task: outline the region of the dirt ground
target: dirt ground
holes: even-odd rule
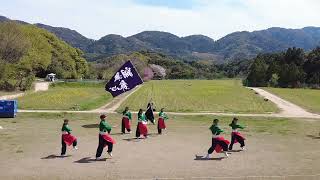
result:
[[[165,135],[156,135],[156,126],[148,125],[152,136],[145,140],[135,140],[133,134],[120,135],[119,116],[113,117],[111,123],[117,127],[113,128],[112,133],[117,142],[114,147],[113,158],[100,161],[93,161],[98,141],[98,132],[96,124],[99,120],[77,119],[70,122],[74,135],[78,137],[79,148],[76,152],[69,147],[67,151],[68,157],[63,158],[59,157],[60,151],[60,132],[62,117],[42,115],[36,118],[30,117],[22,119],[9,119],[1,120],[0,124],[3,128],[0,132],[0,179],[99,179],[222,179],[285,179],[302,180],[309,179],[316,180],[320,179],[320,137],[316,136],[318,132],[319,122],[312,128],[307,129],[303,132],[299,131],[287,134],[260,132],[243,132],[247,138],[246,143],[247,150],[242,152],[233,151],[229,158],[225,159],[222,154],[214,154],[212,159],[206,160],[199,158],[205,154],[211,143],[211,137],[208,127],[210,123],[185,122],[181,120],[168,120],[168,129]],[[230,138],[230,133],[224,133],[225,138]],[[233,150],[238,150],[240,145],[236,144]],[[108,157],[105,150],[103,156]],[[136,121],[132,129],[135,130]]]

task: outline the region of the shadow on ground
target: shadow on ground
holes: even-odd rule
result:
[[[143,139],[134,137],[132,138],[121,139],[129,142],[140,142],[141,140],[145,140]]]
[[[227,152],[242,152],[244,150],[230,150]]]
[[[320,139],[320,136],[311,135],[307,135],[307,137],[314,139]]]
[[[73,162],[76,163],[89,163],[103,161],[105,161],[109,158],[102,158],[97,160],[93,158],[89,157],[86,157],[79,160]]]
[[[119,133],[112,133],[109,135],[123,135],[125,134]]]
[[[57,155],[51,154],[53,155],[50,155],[46,157],[42,157],[41,159],[55,159],[62,158],[60,159],[64,158],[71,157],[71,155],[61,156],[62,155]]]
[[[147,135],[150,137],[156,137],[160,135],[157,133],[151,133]]]
[[[99,124],[85,124],[87,125],[82,125],[83,128],[98,128],[99,126]]]
[[[201,160],[205,161],[212,160],[220,161],[221,160],[225,158],[223,157],[209,158],[204,158],[204,156],[201,156],[195,155],[195,159],[193,160]]]

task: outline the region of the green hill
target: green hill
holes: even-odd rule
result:
[[[56,73],[58,78],[80,78],[84,76],[88,73],[88,66],[86,60],[82,57],[84,53],[80,50],[72,47],[65,42],[56,37],[55,35],[45,30],[32,25],[10,22],[4,22],[0,24],[0,89],[11,90],[17,89],[22,90],[29,89],[35,77],[45,77],[47,73]]]

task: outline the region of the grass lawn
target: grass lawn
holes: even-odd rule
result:
[[[97,108],[105,104],[111,100],[111,95],[104,90],[104,84],[88,83],[57,83],[50,87],[49,91],[39,92],[28,92],[25,96],[18,98],[19,109],[27,109],[50,110],[89,110]]]
[[[276,112],[277,110],[276,106],[271,102],[266,102],[252,91],[242,86],[241,81],[239,80],[232,79],[230,80],[174,80],[152,81],[145,83],[142,88],[141,88],[127,99],[118,110],[119,111],[123,110],[125,106],[129,106],[133,110],[137,110],[140,108],[146,108],[148,101],[152,98],[156,106],[157,110],[162,107],[166,107],[166,111],[177,112],[223,112],[246,113],[257,113]]]
[[[319,113],[320,113],[320,90],[310,89],[300,89],[282,88],[264,88],[264,89],[281,97],[306,109],[312,112]]]

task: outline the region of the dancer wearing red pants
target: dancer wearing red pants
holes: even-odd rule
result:
[[[212,134],[212,144],[210,148],[208,150],[208,154],[204,157],[206,158],[210,158],[210,154],[212,154],[214,150],[215,151],[218,153],[220,153],[223,149],[223,152],[227,158],[229,156],[227,152],[228,150],[228,145],[230,142],[228,140],[224,139],[224,137],[220,135],[220,134],[224,131],[220,129],[218,125],[219,121],[218,119],[214,119],[213,124],[209,129],[211,130]]]
[[[111,130],[110,125],[105,121],[106,117],[106,115],[101,115],[100,118],[101,120],[99,126],[99,143],[96,154],[96,160],[100,159],[101,155],[103,151],[104,147],[108,146],[108,154],[112,157],[113,144],[115,144],[115,140],[109,135]]]
[[[131,134],[131,125],[132,115],[130,111],[129,112],[129,107],[126,107],[122,114],[123,114],[122,120],[121,129],[122,134],[125,134],[125,130],[127,130],[129,134],[130,132]]]
[[[245,150],[244,145],[245,147],[245,141],[244,143],[245,137],[244,139],[243,135],[238,132],[238,129],[244,129],[244,127],[240,125],[236,124],[238,123],[238,119],[237,118],[233,118],[232,122],[228,125],[232,128],[231,138],[231,142],[229,146],[229,150],[232,150],[233,148],[234,143],[235,143],[239,142],[240,144],[241,149],[244,150]]]
[[[75,136],[71,135],[71,131],[72,131],[70,127],[69,126],[69,121],[68,119],[64,119],[64,122],[61,129],[62,132],[61,141],[62,146],[61,151],[61,156],[65,156],[66,152],[66,148],[68,144],[69,147],[72,143],[74,149],[78,149],[77,146],[77,138]]]
[[[141,138],[139,137],[143,136],[143,138],[147,138],[148,136],[147,120],[145,114],[144,114],[142,109],[140,109],[138,113],[138,122],[136,132],[136,138]]]
[[[158,134],[162,134],[162,130],[167,128],[166,127],[165,121],[169,119],[167,115],[164,111],[164,109],[163,107],[159,113],[158,126]]]

